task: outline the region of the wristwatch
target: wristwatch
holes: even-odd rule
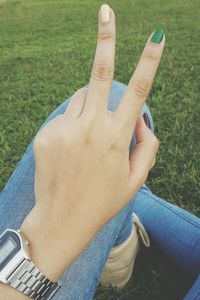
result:
[[[51,299],[61,286],[58,282],[53,282],[46,277],[34,264],[31,260],[29,250],[29,243],[23,235],[19,230],[6,229],[0,237],[0,282],[10,286],[15,289],[27,296],[34,299],[43,300]]]

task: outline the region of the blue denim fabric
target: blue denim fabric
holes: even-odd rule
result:
[[[196,276],[198,276],[193,286],[183,300],[200,300],[200,218],[154,195],[148,187],[143,187],[136,195],[133,204],[133,210],[139,217],[150,237],[161,250],[165,253],[167,257],[186,273]]]
[[[142,223],[150,236],[167,256],[179,266],[179,267],[193,275],[197,275],[200,271],[200,219],[192,214],[176,206],[161,199],[152,193],[148,187],[143,187],[136,195],[133,205],[134,212],[138,215]]]
[[[156,242],[173,260],[188,271],[192,269],[199,273],[200,219],[168,203],[152,194],[148,188],[143,187],[135,198],[131,199],[129,204],[116,216],[102,228],[72,265],[66,270],[60,279],[62,287],[54,297],[57,300],[87,300],[92,299],[101,273],[110,251],[112,247],[122,243],[130,235],[132,224],[131,215],[134,210],[140,216],[149,233]],[[35,163],[33,153],[32,142],[0,195],[0,234],[7,228],[19,228],[24,219],[33,207],[35,203],[34,188],[34,179]],[[109,109],[115,110],[127,86],[113,80],[109,101]],[[69,102],[70,98],[62,104],[49,116],[44,125],[56,116],[64,112]],[[200,287],[200,282],[199,278],[189,293],[184,300],[200,299],[193,296],[199,293]],[[153,121],[148,108],[145,104],[141,112],[146,112],[148,116],[151,128],[153,130]],[[134,148],[135,140],[133,135],[130,151]],[[157,230],[161,223],[163,230]],[[163,231],[166,237],[167,243],[163,237]],[[184,262],[190,260],[191,265]],[[164,215],[159,219],[156,217]],[[179,247],[181,244],[183,248]]]
[[[196,280],[194,284],[193,285],[193,286],[184,298],[183,300],[199,300],[200,298],[200,275],[199,275]]]

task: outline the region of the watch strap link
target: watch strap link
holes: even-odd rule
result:
[[[19,291],[25,295],[29,296],[31,298],[38,300],[47,300],[51,299],[56,292],[57,292],[60,287],[59,283],[50,281],[48,278],[46,278],[44,274],[40,272],[38,268],[33,264],[33,262],[27,259],[22,259],[20,262],[12,272],[7,276],[6,280],[7,280],[9,285]]]

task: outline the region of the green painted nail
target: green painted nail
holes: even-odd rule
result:
[[[152,37],[151,38],[151,42],[156,43],[154,44],[158,44],[162,41],[164,34],[164,30],[161,28],[157,28],[154,33]]]

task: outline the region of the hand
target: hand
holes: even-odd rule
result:
[[[73,96],[65,113],[55,118],[39,131],[34,141],[34,151],[36,164],[35,179],[35,187],[36,205],[24,222],[21,229],[31,242],[31,256],[40,269],[53,280],[59,276],[64,270],[80,253],[101,227],[124,207],[145,181],[154,160],[158,147],[158,141],[151,131],[147,128],[142,118],[138,118],[139,112],[149,93],[164,47],[164,37],[160,44],[153,44],[149,38],[136,69],[123,96],[120,104],[116,112],[107,111],[107,103],[113,77],[114,69],[115,41],[115,18],[113,10],[109,8],[108,15],[104,6],[99,15],[99,30],[97,47],[89,87],[78,90]],[[134,129],[136,129],[137,146],[129,158],[129,147]],[[111,20],[104,22],[100,19],[104,12],[103,20],[109,16]]]

